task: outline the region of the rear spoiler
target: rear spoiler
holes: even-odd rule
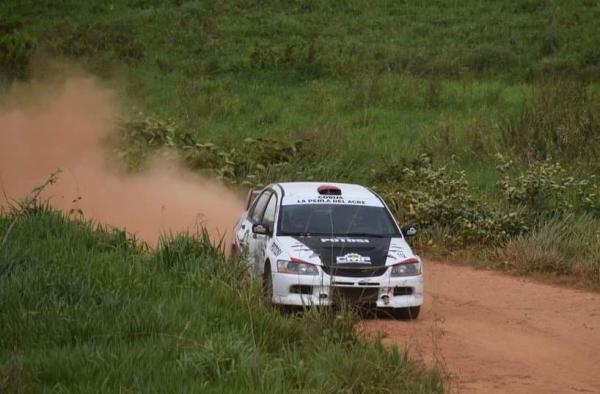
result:
[[[255,189],[250,189],[248,192],[245,203],[245,210],[247,211],[258,196],[260,194],[261,190]]]

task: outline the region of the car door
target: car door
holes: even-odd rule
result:
[[[264,272],[264,264],[266,260],[266,252],[269,242],[273,235],[274,229],[275,217],[277,205],[277,197],[275,193],[272,193],[266,207],[262,218],[260,222],[267,230],[267,234],[256,234],[256,265],[258,274],[262,275]]]
[[[246,237],[247,241],[247,258],[251,265],[255,273],[259,273],[259,255],[261,255],[260,247],[264,242],[264,234],[257,234],[252,231],[253,226],[261,223],[268,202],[272,193],[270,190],[265,190],[258,198],[251,212],[249,212],[249,236]]]
[[[260,206],[264,207],[268,201],[268,196],[263,197],[259,205],[260,195],[259,191],[259,195],[255,198],[250,206],[246,215],[241,219],[241,223],[237,227],[236,236],[239,247],[238,251],[242,257],[248,261],[249,263],[253,261],[250,251],[250,242],[252,238],[252,232],[253,218],[255,215],[261,208]]]

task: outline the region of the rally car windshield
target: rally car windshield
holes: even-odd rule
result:
[[[397,228],[391,216],[385,207],[350,205],[306,204],[300,205],[283,205],[279,217],[279,224],[278,231],[279,235],[303,236],[318,235],[355,236],[387,237],[400,236]]]

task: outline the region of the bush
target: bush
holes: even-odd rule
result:
[[[211,171],[219,179],[232,183],[239,183],[250,186],[262,185],[266,182],[271,180],[267,175],[267,169],[276,168],[309,156],[304,147],[306,140],[301,139],[289,141],[283,139],[263,137],[243,139],[233,146],[223,145],[211,142],[198,142],[192,134],[183,131],[172,121],[166,121],[139,113],[135,118],[123,120],[120,127],[121,132],[116,143],[116,149],[120,158],[126,162],[128,167],[132,169],[137,169],[141,167],[146,159],[153,151],[162,147],[172,148],[180,152],[185,163],[191,168]]]
[[[386,178],[384,185],[376,187],[401,222],[414,222],[425,228],[437,227],[447,229],[443,231],[445,244],[451,248],[461,248],[472,244],[485,245],[496,245],[505,241],[510,237],[529,229],[519,209],[506,211],[485,204],[472,195],[464,173],[450,171],[445,167],[434,168],[429,157],[424,155],[410,163],[398,163],[388,167],[383,172],[374,174],[373,183],[379,184]]]
[[[28,35],[16,32],[5,34],[0,30],[0,69],[2,76],[9,80],[14,79],[24,79],[28,76],[30,59],[36,47],[36,43],[34,39]]]
[[[530,164],[524,172],[517,175],[512,167],[513,163],[500,156],[501,163],[497,169],[505,175],[498,183],[499,190],[508,203],[526,208],[530,215],[560,216],[569,213],[588,213],[600,215],[600,185],[595,175],[577,178],[569,174],[567,170],[558,162],[537,161]]]

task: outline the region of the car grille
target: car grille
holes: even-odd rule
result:
[[[333,287],[332,289],[333,299],[335,303],[346,302],[353,304],[370,304],[376,302],[379,294],[379,288],[369,288],[347,287]]]
[[[322,266],[323,271],[329,275],[335,276],[354,277],[377,277],[383,275],[389,267],[384,266],[374,267],[351,267],[329,266]]]

